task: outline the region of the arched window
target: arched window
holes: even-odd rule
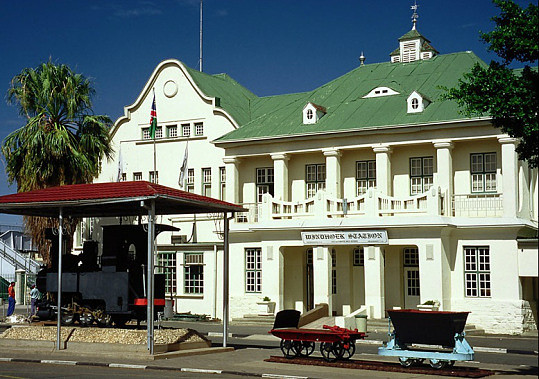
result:
[[[307,119],[311,120],[313,117],[313,111],[312,109],[308,109],[306,115],[307,115]]]
[[[411,101],[412,110],[413,109],[418,109],[419,105],[419,100],[417,98],[413,98]]]

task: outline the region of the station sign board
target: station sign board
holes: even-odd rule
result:
[[[387,230],[348,230],[346,231],[315,231],[301,232],[302,241],[304,245],[314,245],[318,246],[331,245],[371,245],[388,244]]]

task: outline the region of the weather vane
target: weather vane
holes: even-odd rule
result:
[[[418,20],[419,16],[417,12],[418,7],[417,2],[417,0],[414,0],[414,5],[410,7],[413,11],[412,17],[413,27],[412,29],[415,30],[416,28],[417,18]]]

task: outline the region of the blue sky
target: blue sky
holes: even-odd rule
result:
[[[108,115],[115,121],[123,112],[123,107],[132,104],[157,64],[164,59],[175,58],[194,68],[198,68],[199,50],[199,0],[47,0],[0,0],[0,113],[0,140],[25,123],[14,106],[7,106],[5,98],[11,78],[27,67],[34,67],[48,60],[69,65],[74,70],[91,78],[97,92],[94,102],[94,113]],[[359,56],[364,53],[367,63],[389,61],[389,53],[399,46],[397,39],[411,29],[412,0],[340,0],[336,1],[308,0],[204,0],[204,71],[211,74],[225,72],[257,95],[263,96],[311,90],[357,67]],[[419,11],[418,29],[441,54],[471,50],[487,62],[496,58],[479,39],[479,31],[491,31],[494,24],[490,19],[499,13],[490,0],[418,1]],[[16,192],[15,186],[8,186],[3,160],[0,164],[0,195]],[[20,218],[0,214],[0,223],[20,223]],[[530,2],[517,0],[522,7]]]

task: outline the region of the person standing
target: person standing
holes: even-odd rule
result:
[[[41,298],[41,294],[34,284],[33,286],[32,284],[30,293],[31,301],[31,311],[30,318],[32,318],[36,313],[36,309],[37,303],[40,299]]]
[[[7,315],[8,317],[12,315],[14,313],[15,309],[15,286],[15,282],[11,282],[10,286],[8,288],[8,306]]]

